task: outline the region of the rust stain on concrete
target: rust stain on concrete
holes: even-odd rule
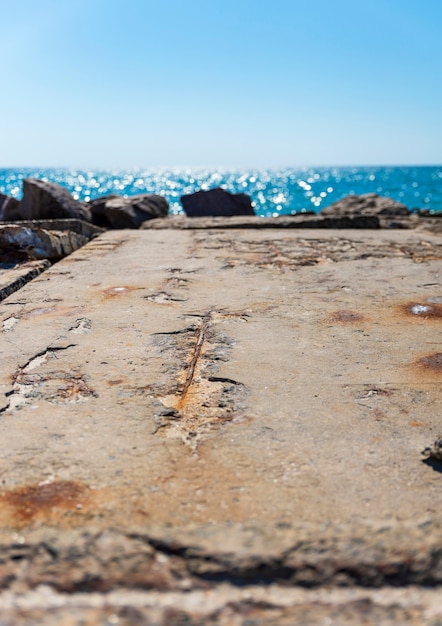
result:
[[[86,307],[80,306],[62,306],[62,307],[55,305],[56,306],[44,307],[38,307],[16,314],[21,319],[28,319],[39,316],[49,316],[53,315],[65,317],[82,313]]]
[[[414,428],[420,428],[425,426],[424,422],[417,420],[412,420],[408,422],[408,425]]]
[[[442,352],[437,352],[439,353],[434,353],[421,358],[417,361],[417,365],[421,368],[429,370],[438,373],[442,374]]]
[[[156,418],[156,429],[167,427],[167,437],[178,438],[196,452],[205,432],[225,422],[233,421],[242,415],[243,401],[247,392],[243,384],[232,379],[216,375],[221,363],[227,361],[231,346],[231,341],[216,329],[219,323],[230,318],[245,321],[248,316],[245,312],[232,312],[219,309],[192,316],[199,318],[197,322],[181,330],[160,334],[155,341],[168,361],[163,366],[167,372],[177,372],[170,380],[170,385],[151,390],[159,402],[161,407]]]
[[[11,518],[18,524],[28,524],[37,519],[52,517],[56,508],[59,512],[74,510],[80,510],[89,498],[90,489],[82,483],[74,480],[60,480],[51,482],[21,486],[0,494],[0,501],[3,507],[11,509]]]
[[[118,297],[126,295],[132,291],[140,289],[139,287],[130,286],[124,285],[119,285],[110,287],[102,291],[104,298],[109,298]]]
[[[182,409],[186,399],[186,397],[191,386],[195,375],[195,368],[196,368],[201,355],[202,350],[205,337],[211,321],[211,311],[203,317],[195,339],[195,343],[187,370],[183,387],[180,396],[177,408],[178,410]]]
[[[409,302],[400,306],[400,309],[407,317],[422,320],[426,320],[430,321],[435,320],[437,321],[442,320],[442,304],[431,302],[431,298],[424,301],[415,301]]]
[[[335,312],[329,317],[328,321],[335,323],[354,323],[364,321],[367,319],[361,314],[356,311],[344,309],[345,310],[340,310]]]
[[[22,317],[28,318],[40,315],[43,315],[57,311],[57,307],[56,306],[52,306],[50,307],[40,307],[34,308],[28,311],[24,314],[23,313]]]

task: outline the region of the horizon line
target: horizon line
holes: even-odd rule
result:
[[[442,162],[440,163],[415,163],[375,164],[371,163],[367,164],[340,164],[292,165],[270,166],[258,166],[246,165],[242,166],[224,165],[174,165],[138,166],[118,166],[56,165],[0,165],[0,169],[11,170],[36,170],[40,169],[65,170],[101,170],[105,171],[120,170],[133,170],[137,171],[150,170],[198,170],[202,169],[209,170],[266,170],[264,171],[291,169],[309,169],[316,168],[320,169],[335,168],[397,168],[442,167]]]

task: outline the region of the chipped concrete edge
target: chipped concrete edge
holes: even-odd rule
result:
[[[314,588],[326,585],[345,587],[354,585],[369,588],[412,585],[434,586],[442,584],[442,537],[440,524],[424,523],[415,526],[407,525],[350,527],[290,526],[266,528],[233,524],[195,526],[180,530],[166,527],[145,529],[139,528],[98,530],[93,527],[69,530],[47,528],[43,530],[0,531],[0,590],[6,590],[19,584],[21,589],[32,589],[44,584],[64,593],[89,592],[108,592],[117,588],[166,591],[215,588],[221,584],[245,586],[277,583],[281,585]]]
[[[346,229],[371,230],[376,229],[425,229],[440,232],[442,225],[442,220],[437,217],[426,217],[413,214],[406,216],[384,215],[334,215],[307,214],[283,215],[276,217],[244,216],[218,217],[188,217],[184,215],[170,215],[164,218],[157,218],[146,221],[142,224],[141,229],[153,230],[172,229],[182,230],[239,229],[335,229],[341,230]]]
[[[0,287],[0,302],[12,294],[19,290],[25,285],[39,275],[49,267],[50,267],[50,262],[46,260],[36,261],[27,263],[20,267],[18,275],[15,273],[13,278],[8,282]]]
[[[35,278],[49,267],[51,263],[71,254],[94,238],[101,234],[103,230],[80,220],[74,219],[66,219],[62,220],[50,220],[11,222],[0,222],[0,251],[5,250],[10,257],[11,263],[1,264],[5,280],[3,285],[0,285],[0,302]]]

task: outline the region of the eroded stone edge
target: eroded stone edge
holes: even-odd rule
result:
[[[442,584],[442,540],[441,525],[426,523],[417,526],[407,525],[324,528],[317,526],[262,528],[234,524],[196,525],[183,530],[169,528],[145,529],[99,529],[63,530],[59,528],[2,532],[0,536],[0,591],[19,585],[21,589],[32,589],[45,584],[60,592],[108,592],[115,588],[169,590],[210,589],[222,584],[245,586],[278,583],[287,586],[314,588],[326,585],[368,587],[418,585],[433,586]]]

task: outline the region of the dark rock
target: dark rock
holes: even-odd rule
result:
[[[435,211],[431,209],[416,209],[416,213],[419,217],[436,218],[441,218],[442,216],[442,211]]]
[[[67,189],[57,184],[36,179],[24,179],[23,186],[23,198],[19,206],[21,220],[74,218],[87,221],[91,221],[91,214],[87,205],[74,199]]]
[[[88,204],[92,214],[92,220],[93,224],[97,226],[110,228],[112,223],[106,218],[105,211],[106,202],[118,198],[123,198],[116,194],[111,194],[109,195],[100,197],[90,201]]]
[[[83,221],[69,219],[65,221],[61,220],[51,220],[46,222],[30,221],[23,221],[13,224],[2,224],[0,231],[0,250],[3,254],[6,251],[16,256],[18,262],[22,260],[39,260],[43,259],[58,260],[70,254],[101,232],[89,224]]]
[[[89,203],[92,212],[94,224],[111,228],[119,229],[130,228],[139,228],[143,222],[156,218],[165,217],[168,213],[168,202],[164,197],[153,194],[142,194],[126,198],[121,196],[111,195],[99,198]]]
[[[199,191],[193,194],[186,195],[181,197],[181,202],[187,216],[192,217],[220,216],[225,217],[240,215],[255,215],[251,202],[251,198],[246,194],[233,194],[221,188],[216,188],[206,191]]]
[[[408,215],[410,212],[406,206],[390,198],[380,196],[374,193],[359,195],[349,195],[327,207],[321,211],[321,215],[338,216],[352,216],[359,215],[370,216],[381,215]]]
[[[19,201],[16,199],[0,193],[0,221],[13,221],[21,219],[19,209]]]

